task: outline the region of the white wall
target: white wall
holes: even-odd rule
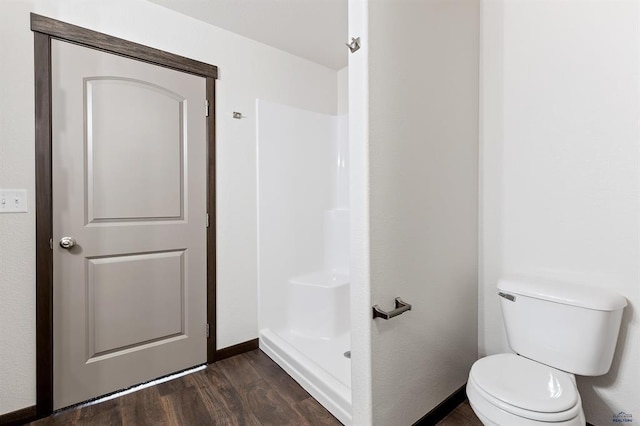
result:
[[[353,245],[368,254],[354,253],[357,272],[352,280],[352,309],[358,313],[352,317],[353,336],[363,340],[371,335],[370,342],[358,342],[371,350],[370,364],[354,338],[352,357],[354,424],[411,425],[463,385],[477,351],[478,70],[479,3],[471,0],[409,0],[403,1],[371,0],[363,7],[355,0],[349,10],[359,14],[350,18],[350,37],[361,36],[363,48],[350,55],[350,91],[350,128],[352,132],[352,179]],[[413,310],[388,321],[371,319],[372,303],[390,310],[397,295],[412,304]],[[371,394],[367,388],[366,368],[371,376]]]
[[[217,109],[218,245],[217,249],[218,317],[217,324],[218,348],[257,338],[256,243],[256,156],[254,104],[257,97],[334,115],[337,109],[337,77],[335,71],[195,20],[142,0],[117,0],[106,2],[71,0],[3,0],[0,4],[0,157],[0,188],[26,188],[29,192],[30,213],[0,216],[0,414],[35,404],[35,344],[34,165],[33,37],[30,29],[29,12],[33,12],[220,66],[220,79],[217,83]],[[231,111],[241,111],[246,117],[241,120],[231,119]]]
[[[640,417],[640,332],[637,315],[640,298],[640,78],[640,6],[636,0],[591,1],[573,0],[552,2],[529,0],[525,1],[484,1],[482,8],[482,147],[481,170],[482,187],[481,230],[480,353],[484,355],[508,350],[495,288],[497,279],[504,274],[514,273],[545,277],[609,288],[626,296],[630,304],[625,311],[620,338],[612,369],[607,375],[595,378],[577,378],[588,422],[597,425],[613,424],[612,415],[622,411]]]
[[[351,356],[352,425],[368,425],[372,423],[372,418],[371,324],[370,315],[371,310],[369,217],[369,136],[369,101],[368,54],[369,44],[364,43],[358,54],[349,54],[348,76],[348,119],[350,170],[350,274]],[[366,2],[359,0],[348,0],[349,31],[350,37],[358,36],[368,41],[368,11]]]
[[[28,201],[30,213],[0,215],[0,414],[31,405],[35,402],[35,299],[34,268],[35,232],[33,207],[34,203],[34,159],[33,44],[32,37],[28,32],[30,6],[26,3],[18,2],[0,3],[0,56],[6,58],[0,61],[0,188],[29,190]]]

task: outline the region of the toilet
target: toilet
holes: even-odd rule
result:
[[[488,356],[475,362],[471,369],[466,388],[468,399],[473,410],[484,425],[527,426],[552,424],[556,426],[584,426],[586,422],[580,396],[577,389],[575,375],[594,376],[606,374],[610,368],[618,336],[623,310],[627,303],[626,299],[618,294],[603,289],[547,280],[521,277],[510,277],[499,280],[498,289],[509,346],[516,353],[506,353]]]

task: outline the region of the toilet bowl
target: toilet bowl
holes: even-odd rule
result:
[[[473,365],[466,388],[468,398],[473,410],[485,425],[521,426],[543,425],[551,423],[555,426],[584,426],[585,420],[580,398],[573,375],[513,354],[500,354],[483,358]]]
[[[556,426],[584,426],[586,422],[574,374],[596,376],[607,373],[611,365],[621,322],[622,312],[627,303],[624,297],[604,289],[528,277],[508,277],[498,281],[498,290],[508,342],[514,352],[488,356],[475,362],[470,371],[466,389],[471,407],[484,425],[519,426],[551,425]]]

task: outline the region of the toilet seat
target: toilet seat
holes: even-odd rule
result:
[[[582,414],[581,401],[572,375],[514,354],[499,354],[480,359],[473,366],[470,373],[467,389],[472,405],[490,405],[503,412],[535,422],[564,422],[571,421]]]

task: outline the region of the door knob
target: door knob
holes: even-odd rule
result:
[[[76,245],[76,240],[71,237],[63,237],[60,241],[59,243],[60,247],[64,248],[65,249],[70,249]]]

